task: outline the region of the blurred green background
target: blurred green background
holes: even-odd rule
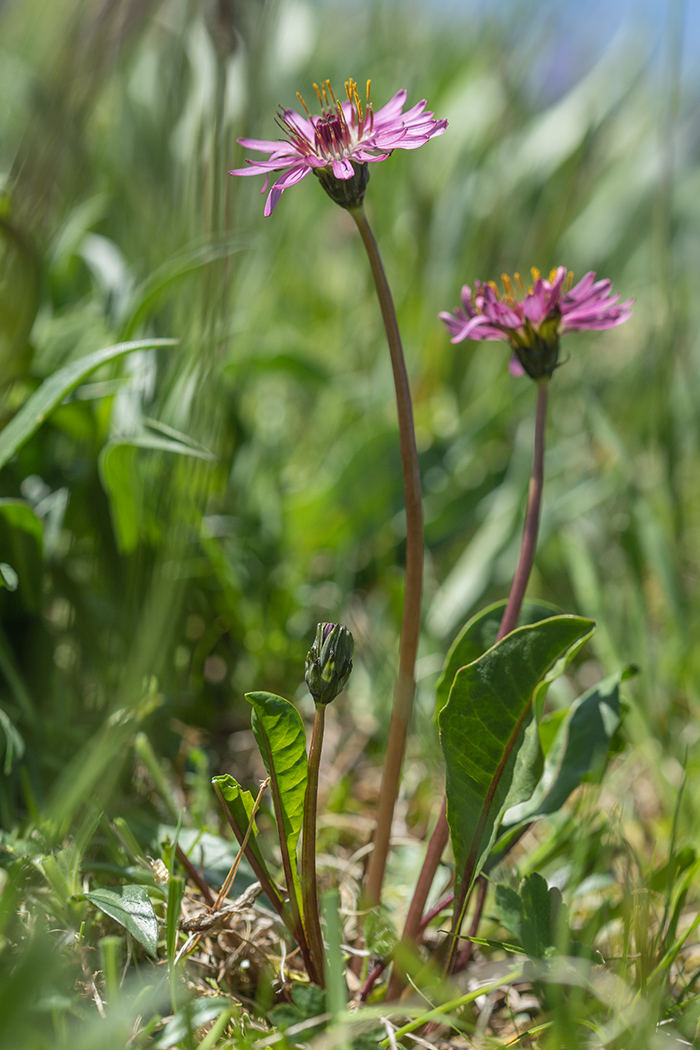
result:
[[[568,336],[553,387],[542,538],[531,593],[600,622],[583,683],[631,661],[639,665],[631,732],[673,789],[686,750],[697,742],[698,516],[698,148],[695,83],[681,72],[684,5],[672,4],[646,35],[633,18],[593,47],[524,2],[466,10],[387,3],[360,5],[246,2],[7,0],[0,6],[1,412],[7,421],[43,378],[68,361],[120,340],[152,335],[178,337],[178,347],[134,354],[82,384],[2,473],[1,496],[25,501],[19,529],[9,505],[0,505],[4,558],[19,573],[19,589],[0,595],[0,666],[6,772],[0,802],[6,825],[58,793],[89,794],[113,762],[99,761],[88,777],[84,759],[103,747],[107,717],[145,718],[157,751],[172,758],[199,740],[217,767],[230,761],[229,734],[247,723],[246,689],[265,688],[301,698],[302,661],[319,619],[347,621],[357,637],[358,661],[347,703],[380,747],[392,688],[402,588],[402,496],[390,368],[367,266],[351,223],[311,179],[285,193],[272,218],[263,219],[259,179],[232,179],[226,171],[243,163],[238,136],[273,137],[276,105],[294,105],[316,79],[370,78],[376,106],[402,87],[450,123],[445,136],[374,167],[366,203],[393,287],[412,380],[425,495],[427,568],[417,725],[431,726],[434,677],[450,640],[471,612],[505,594],[515,561],[529,466],[534,388],[508,375],[503,345],[450,344],[436,314],[457,304],[462,283],[564,263],[579,276],[594,268],[637,306],[629,324],[598,336]],[[196,459],[147,447],[171,428],[201,444],[216,460]],[[157,710],[140,710],[149,694]]]

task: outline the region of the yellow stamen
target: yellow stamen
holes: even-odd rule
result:
[[[313,86],[318,98],[320,106],[323,112],[325,107],[325,103],[318,85],[314,82]],[[325,94],[325,88],[324,91]]]
[[[297,90],[296,95],[300,102],[308,117],[311,119],[311,115],[305,102],[301,95]]]
[[[557,272],[556,268],[553,268],[550,272],[549,278],[549,282],[552,283],[555,281]]]
[[[571,290],[572,285],[574,276],[573,271],[569,271],[567,277],[566,285],[566,289],[567,293]]]
[[[511,279],[508,274],[503,273],[501,277],[504,289],[507,296],[512,299],[514,296],[514,291]]]
[[[326,89],[327,88],[330,97],[332,101],[334,107],[337,108],[338,104],[332,89],[331,85],[330,80],[326,80],[324,88],[324,97]]]
[[[366,99],[367,105],[369,108],[370,104],[370,91],[371,79],[368,79],[366,85]]]
[[[363,116],[362,106],[356,86],[353,81],[353,94],[354,100],[357,110],[359,119],[362,120]]]
[[[534,284],[540,278],[541,274],[540,270],[532,266],[531,270],[531,274],[533,279]]]
[[[521,292],[525,293],[525,289],[523,284],[519,272],[514,272],[514,278]]]
[[[496,284],[493,280],[487,282],[488,284],[494,291],[497,299],[501,298],[500,297],[498,288]]]

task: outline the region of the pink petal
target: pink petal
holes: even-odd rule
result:
[[[289,143],[284,140],[261,140],[246,138],[239,138],[237,142],[245,148],[272,153],[285,149],[289,149]]]
[[[272,187],[266,202],[264,212],[264,216],[269,216],[276,206],[282,194],[283,190],[297,183],[309,174],[310,168],[305,165],[301,164],[282,174]]]
[[[352,178],[354,175],[354,169],[352,163],[346,157],[339,160],[334,159],[332,162],[332,168],[334,176],[337,178],[345,180]]]

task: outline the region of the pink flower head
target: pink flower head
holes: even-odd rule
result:
[[[311,172],[319,176],[325,189],[341,206],[352,207],[361,204],[368,179],[366,164],[385,160],[395,148],[416,149],[433,137],[443,133],[448,121],[434,119],[432,112],[425,112],[426,100],[419,102],[406,113],[402,113],[407,91],[401,90],[383,107],[375,113],[370,102],[370,83],[368,79],[364,108],[359,98],[356,82],[350,78],[345,84],[347,99],[341,102],[336,99],[329,81],[314,86],[321,108],[321,116],[312,116],[300,94],[297,94],[307,117],[281,106],[276,119],[286,138],[274,140],[239,139],[240,144],[249,149],[270,153],[268,160],[246,160],[247,167],[233,170],[229,174],[245,176],[262,174],[266,177],[261,193],[267,191],[269,172],[284,171],[270,189],[264,211],[265,217],[273,211],[284,189],[302,180]]]
[[[474,290],[464,285],[461,295],[463,309],[456,309],[454,314],[444,312],[439,315],[451,334],[453,344],[466,339],[508,341],[515,350],[510,369],[516,374],[526,373],[535,379],[551,376],[557,364],[560,336],[572,331],[603,330],[622,324],[630,317],[634,300],[618,303],[620,295],[611,295],[611,281],[605,280],[595,281],[595,273],[589,272],[572,288],[573,274],[561,266],[551,272],[547,281],[536,268],[531,270],[533,282],[526,290],[518,273],[514,274],[517,291],[508,275],[502,275],[504,294],[500,294],[495,282],[476,282]]]

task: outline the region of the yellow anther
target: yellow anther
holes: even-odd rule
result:
[[[531,270],[531,274],[534,282],[536,282],[540,278],[541,274],[540,270],[532,266]]]
[[[503,273],[501,276],[502,281],[505,292],[511,299],[514,297],[514,291],[511,279],[508,274]]]
[[[554,268],[550,271],[549,280],[549,282],[553,284],[556,278],[557,270],[558,269]]]
[[[338,104],[334,95],[330,80],[326,80],[324,90],[324,96],[326,88],[334,106],[337,108]]]
[[[299,100],[308,117],[311,118],[311,115],[305,102],[301,94],[297,91],[296,93]]]
[[[517,284],[519,289],[524,293],[525,289],[523,284],[519,272],[514,272],[514,278]]]
[[[498,288],[496,284],[493,280],[487,282],[490,287],[492,288],[495,293],[497,299],[501,298],[500,297]]]
[[[318,98],[322,111],[324,110],[325,106],[324,99],[319,88],[318,84],[314,83],[313,86]],[[324,93],[325,95],[325,88]]]
[[[371,79],[368,79],[366,85],[366,99],[367,105],[369,108],[370,102],[370,91]]]
[[[570,291],[573,283],[574,276],[573,271],[569,271],[567,277],[566,285],[566,289],[567,293]]]
[[[354,84],[353,88],[354,100],[357,110],[359,119],[362,120],[363,116],[362,106],[356,86]]]

